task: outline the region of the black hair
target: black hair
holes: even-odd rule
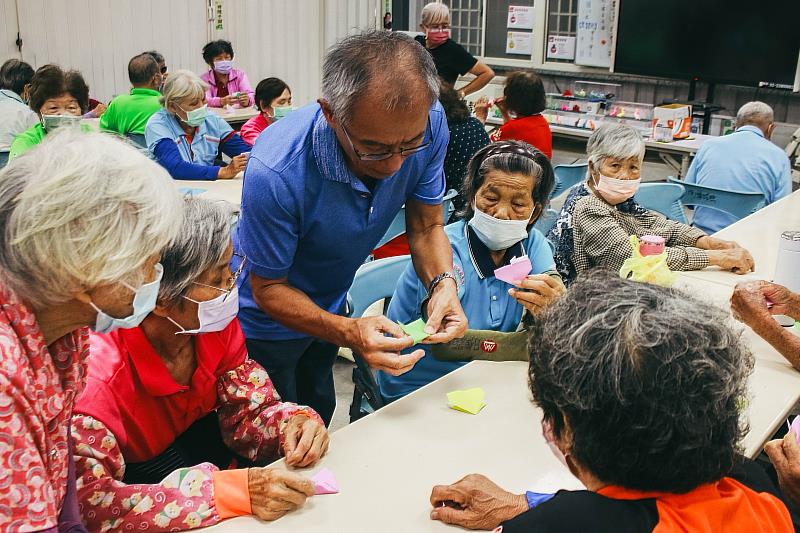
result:
[[[165,59],[163,55],[159,52],[155,50],[149,50],[151,51],[146,51],[141,53],[149,55],[155,59],[157,63],[162,64],[160,63],[165,63]]]
[[[504,90],[505,102],[509,110],[521,117],[534,115],[543,111],[546,107],[546,98],[544,86],[540,77],[532,72],[520,72],[512,72],[506,79]]]
[[[29,107],[38,114],[41,108],[48,99],[55,98],[67,93],[77,100],[82,114],[87,112],[89,101],[89,88],[80,72],[76,70],[63,71],[58,65],[48,64],[37,69],[31,81]]]
[[[465,103],[458,95],[455,89],[448,83],[443,81],[440,83],[439,100],[444,109],[448,124],[451,125],[462,123],[466,121],[470,118],[470,111]]]
[[[0,89],[10,90],[21,96],[25,86],[29,84],[34,75],[34,70],[28,63],[15,59],[8,59],[0,68]]]
[[[132,58],[128,64],[128,74],[130,82],[134,86],[140,86],[149,83],[159,71],[158,63],[154,57],[147,53],[142,53]]]
[[[256,105],[259,110],[263,111],[261,104],[263,102],[268,106],[270,106],[272,101],[277,98],[286,90],[291,91],[287,84],[279,78],[271,77],[260,81],[256,87],[254,96]]]
[[[541,207],[536,218],[530,221],[530,225],[534,224],[542,214],[555,184],[555,176],[551,162],[541,151],[522,141],[508,140],[491,143],[476,152],[468,164],[462,185],[461,193],[465,203],[459,216],[465,220],[471,219],[474,214],[472,204],[477,192],[484,183],[486,172],[493,170],[509,173],[528,174],[534,176],[534,183],[531,195],[535,204]]]
[[[208,43],[202,48],[202,55],[206,64],[213,65],[213,58],[224,53],[229,54],[233,59],[234,55],[232,45],[229,41],[223,40],[216,40]]]

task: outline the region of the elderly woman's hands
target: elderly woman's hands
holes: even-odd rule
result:
[[[709,236],[704,236],[697,240],[695,244],[698,248],[709,250],[720,250],[729,249],[742,248],[739,244],[733,241],[728,241]]]
[[[784,315],[797,319],[799,314],[798,296],[794,294],[783,286],[764,281],[756,281],[737,284],[731,297],[731,306],[733,314],[736,318],[752,327],[767,320],[771,314]],[[770,302],[772,307],[767,306]]]
[[[248,158],[248,154],[240,154],[240,155],[233,157],[228,165],[220,168],[218,175],[218,179],[234,179],[238,173],[244,171]]]
[[[710,265],[719,267],[737,274],[744,274],[753,271],[755,268],[754,260],[749,252],[743,248],[737,247],[738,248],[718,249],[714,249],[706,250]]]
[[[474,112],[475,116],[481,123],[485,124],[488,118],[488,114],[490,106],[487,96],[481,96],[474,104]]]
[[[800,505],[800,445],[794,432],[790,431],[782,440],[775,440],[768,442],[765,446],[764,450],[775,468],[778,478],[780,488],[783,494],[795,505]]]
[[[454,484],[447,486],[438,485],[433,488],[430,499],[432,505],[431,518],[436,520],[470,529],[490,530],[528,510],[527,498],[523,495],[518,495],[507,492],[482,475],[470,474]]]
[[[283,448],[285,459],[287,465],[300,468],[310,466],[317,462],[327,451],[329,444],[329,436],[326,428],[316,420],[301,413],[290,418],[284,431],[285,438]]]
[[[567,291],[564,286],[557,278],[547,274],[538,274],[536,275],[530,275],[516,285],[517,289],[509,289],[509,293],[515,300],[526,308],[532,315],[537,315]]]
[[[312,481],[295,473],[280,469],[266,468],[249,468],[248,473],[248,487],[250,495],[252,514],[258,518],[270,521],[275,520],[300,507],[305,503],[306,498],[315,495],[314,485]]]

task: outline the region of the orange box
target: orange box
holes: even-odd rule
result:
[[[692,111],[691,106],[686,104],[671,104],[660,106],[654,108],[652,124],[653,126],[652,139],[656,141],[668,142],[677,139],[684,139],[689,137],[691,133]]]

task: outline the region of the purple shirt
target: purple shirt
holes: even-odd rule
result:
[[[246,107],[254,105],[254,91],[245,73],[241,70],[234,68],[229,72],[227,86],[228,94],[232,95],[238,92],[243,93],[248,95],[248,103]],[[218,91],[217,82],[213,70],[209,70],[201,75],[201,79],[209,85],[206,94],[207,104],[211,107],[222,107],[218,96]]]

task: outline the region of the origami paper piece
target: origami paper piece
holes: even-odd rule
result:
[[[448,403],[451,408],[463,412],[470,414],[477,414],[486,405],[484,401],[484,392],[481,387],[471,389],[454,391],[447,393]]]
[[[407,335],[411,336],[415,343],[415,344],[420,342],[429,336],[424,330],[426,322],[421,319],[418,319],[415,321],[405,325],[399,324],[400,326]]]
[[[510,264],[499,268],[494,271],[494,274],[497,279],[513,285],[524,279],[532,271],[532,265],[528,256],[524,256],[517,258],[512,258]]]
[[[328,468],[323,468],[315,474],[311,479],[314,483],[316,495],[335,494],[339,492],[339,488],[334,475]]]

